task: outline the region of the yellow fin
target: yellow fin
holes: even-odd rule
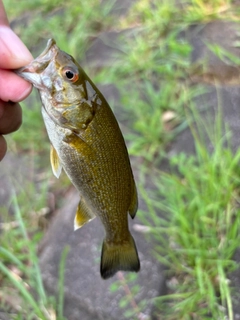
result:
[[[138,272],[140,269],[140,264],[136,247],[134,240],[129,233],[129,241],[120,244],[108,243],[105,239],[102,247],[101,264],[100,269],[101,275],[103,279],[107,279],[111,277],[118,271],[131,271]]]
[[[85,199],[81,199],[78,205],[74,221],[74,230],[76,230],[80,228],[86,223],[94,219],[95,218],[95,214],[89,209],[84,200]]]
[[[52,168],[53,173],[58,179],[60,175],[62,170],[62,166],[59,159],[58,155],[54,147],[51,144],[50,155],[50,160]]]
[[[134,180],[133,183],[133,189],[131,202],[128,212],[132,219],[134,219],[135,216],[138,208],[138,199],[136,186]]]

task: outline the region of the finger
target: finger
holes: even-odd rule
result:
[[[7,145],[6,141],[2,135],[0,135],[0,161],[2,160],[6,153],[7,149]]]
[[[2,101],[0,101],[0,134],[7,134],[16,131],[20,126],[22,122],[22,111],[20,106],[18,103],[14,103],[10,102],[6,103]]]
[[[26,65],[30,63],[33,59],[31,54],[26,47],[13,31],[8,27],[4,25],[0,25],[0,68],[7,69],[13,69],[21,67]]]
[[[21,78],[11,71],[7,70],[4,70],[0,69],[0,100],[18,102],[24,100],[30,93],[32,89],[32,85],[28,82]]]

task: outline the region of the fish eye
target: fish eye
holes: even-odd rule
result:
[[[78,80],[79,76],[78,72],[72,68],[70,67],[65,67],[62,72],[66,79],[74,83],[75,82]]]

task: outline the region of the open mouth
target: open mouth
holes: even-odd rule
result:
[[[16,70],[15,71],[16,74],[33,84],[34,86],[40,89],[41,87],[41,81],[40,74],[46,69],[49,64],[54,58],[56,55],[58,50],[59,50],[54,39],[49,39],[46,47],[42,53],[28,65],[23,67]]]

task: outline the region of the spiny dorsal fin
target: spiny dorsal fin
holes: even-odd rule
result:
[[[77,209],[74,221],[74,230],[76,230],[80,228],[86,223],[94,219],[95,218],[95,214],[89,209],[85,202],[83,198],[82,198],[79,203]]]
[[[138,199],[136,186],[134,180],[133,182],[133,188],[131,202],[128,212],[132,219],[135,217],[138,207]]]
[[[53,173],[58,179],[60,175],[62,170],[62,166],[59,159],[58,155],[54,147],[51,144],[50,153],[50,160],[52,168]]]

